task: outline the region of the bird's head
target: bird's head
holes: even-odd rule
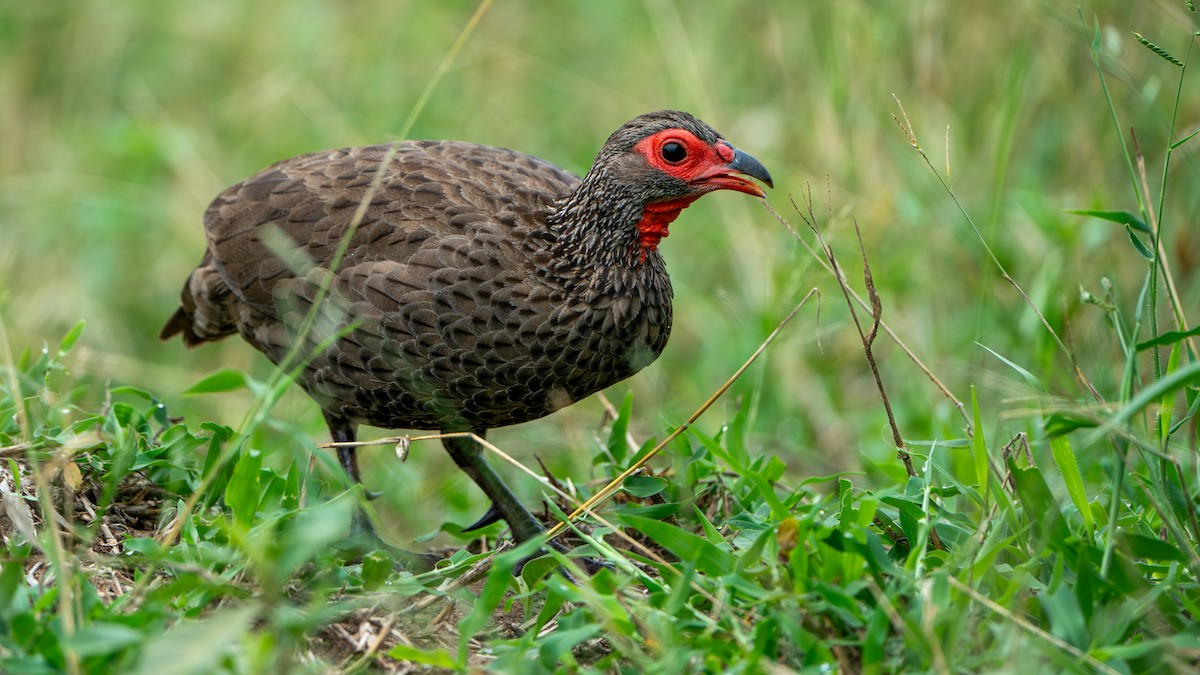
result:
[[[685,198],[695,198],[717,190],[727,189],[765,198],[765,192],[750,177],[773,187],[772,177],[758,160],[728,143],[709,125],[685,112],[666,110],[642,115],[628,122],[610,136],[601,152],[601,161],[607,161],[618,179],[627,184],[637,196],[645,198],[647,203]]]
[[[611,135],[600,151],[591,174],[601,174],[604,184],[640,210],[637,226],[642,259],[656,249],[660,240],[668,235],[668,226],[684,208],[703,195],[720,190],[731,190],[762,198],[767,195],[753,178],[773,188],[772,177],[758,160],[728,143],[709,125],[685,112],[665,110],[639,116],[624,125]]]
[[[707,193],[728,189],[761,198],[766,194],[753,178],[773,188],[771,176],[759,161],[729,144],[710,126],[686,112],[666,110],[641,115],[621,126],[606,140],[590,170],[573,192],[565,196],[548,218],[551,225],[560,229],[557,248],[563,259],[579,266],[628,266],[661,271],[663,262],[656,252],[660,240],[668,235],[668,226],[688,205]]]

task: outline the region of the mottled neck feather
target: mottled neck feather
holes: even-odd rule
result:
[[[553,257],[549,271],[568,292],[587,298],[611,294],[613,289],[631,286],[659,286],[658,278],[666,278],[665,264],[656,250],[645,252],[638,225],[643,216],[644,200],[634,195],[630,189],[611,179],[604,167],[594,167],[572,193],[562,198],[547,220],[555,239],[551,252]]]

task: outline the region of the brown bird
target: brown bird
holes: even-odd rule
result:
[[[611,135],[583,180],[537,157],[510,150],[453,141],[412,141],[305,154],[275,164],[221,192],[204,214],[207,253],[185,283],[179,308],[160,333],[165,340],[179,333],[189,347],[237,333],[278,365],[298,348],[303,366],[297,381],[321,406],[334,441],[354,441],[357,425],[477,433],[542,417],[633,375],[661,355],[671,330],[673,292],[658,245],[681,210],[710,191],[731,190],[765,198],[750,176],[772,187],[770,174],[756,159],[730,145],[710,126],[683,111],[659,111],[636,117]],[[479,445],[467,437],[443,442],[452,458],[492,500],[492,508],[473,528],[504,519],[521,542],[544,530],[485,461]],[[339,459],[353,481],[361,481],[354,448],[339,448]]]

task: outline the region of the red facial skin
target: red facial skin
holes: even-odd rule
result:
[[[711,146],[684,129],[667,129],[644,139],[634,146],[634,150],[644,156],[651,167],[660,170],[689,184],[695,192],[685,197],[646,204],[639,226],[643,262],[648,251],[655,251],[660,240],[669,234],[668,227],[681,211],[704,194],[721,189],[733,190],[761,198],[766,196],[761,188],[727,165],[734,160],[734,149],[722,140]],[[671,162],[663,157],[662,148],[669,143],[677,143],[686,150],[686,156],[681,161]]]

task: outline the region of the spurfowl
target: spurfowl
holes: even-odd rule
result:
[[[672,286],[657,246],[680,211],[708,192],[732,190],[763,198],[766,194],[748,176],[772,186],[770,174],[755,158],[731,146],[710,126],[683,111],[660,111],[636,117],[611,135],[583,180],[543,160],[511,150],[452,141],[412,141],[305,154],[273,165],[221,192],[204,214],[208,250],[183,287],[181,305],[160,334],[164,340],[179,333],[188,347],[237,333],[277,365],[296,348],[308,360],[297,381],[321,405],[334,441],[353,441],[356,426],[476,432],[537,419],[633,375],[658,357],[667,342],[672,320]],[[443,443],[453,459],[492,499],[492,507],[476,527],[504,518],[519,541],[537,536],[543,529],[487,464],[476,442],[459,436]],[[360,479],[354,448],[339,448],[339,459],[354,482]],[[305,330],[305,317],[318,299],[322,304]]]

